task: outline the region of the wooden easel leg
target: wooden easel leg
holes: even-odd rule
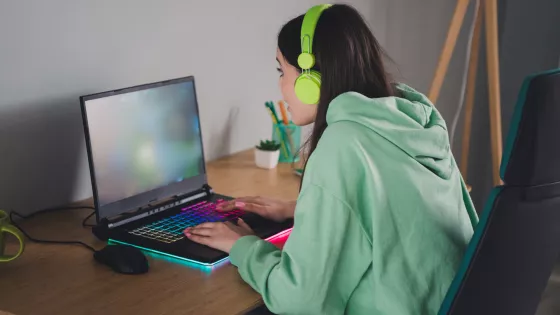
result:
[[[497,4],[497,0],[484,0],[485,4],[485,21],[486,35],[487,57],[487,62],[489,97],[489,114],[490,120],[491,142],[492,161],[493,171],[492,170],[494,186],[500,185],[501,181],[499,171],[502,153],[502,137],[501,114],[500,89],[499,63],[498,46]]]
[[[471,45],[469,53],[469,64],[467,80],[465,104],[465,112],[463,132],[462,143],[460,168],[463,178],[467,179],[469,156],[472,122],[472,118],[475,95],[476,80],[478,64],[479,51],[481,30],[483,14],[483,6],[481,3],[478,7]]]
[[[448,31],[446,40],[441,54],[438,63],[432,84],[428,96],[432,103],[436,103],[438,97],[440,92],[447,69],[455,47],[459,32],[461,28],[467,9],[470,0],[458,0],[452,20]]]

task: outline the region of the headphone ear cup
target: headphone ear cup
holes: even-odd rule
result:
[[[296,79],[295,86],[295,93],[299,100],[305,104],[317,104],[320,98],[321,80],[321,74],[317,71],[312,70],[308,73],[303,73]]]

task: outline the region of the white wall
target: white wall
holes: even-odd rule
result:
[[[86,94],[189,75],[196,76],[204,142],[208,160],[251,147],[261,138],[270,137],[271,125],[263,106],[264,101],[279,99],[275,55],[277,33],[283,23],[321,1],[262,1],[258,0],[236,1],[109,0],[87,1],[61,0],[30,0],[0,1],[0,208],[28,212],[90,197],[91,190],[78,97]],[[369,0],[349,1],[368,17],[374,8]]]

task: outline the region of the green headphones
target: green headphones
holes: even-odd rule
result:
[[[332,6],[328,4],[324,4],[322,5],[317,5],[308,10],[303,20],[301,32],[301,46],[302,52],[298,57],[298,65],[303,70],[296,80],[295,85],[295,92],[300,101],[306,104],[317,104],[320,98],[321,74],[317,71],[311,69],[315,64],[315,57],[312,52],[312,47],[314,32],[319,18],[323,11]]]

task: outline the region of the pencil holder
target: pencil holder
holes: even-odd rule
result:
[[[273,125],[273,130],[272,139],[280,143],[281,145],[280,150],[279,163],[290,163],[299,161],[299,153],[301,142],[301,128],[298,126],[290,122],[290,124],[286,125],[282,123],[276,124]]]

